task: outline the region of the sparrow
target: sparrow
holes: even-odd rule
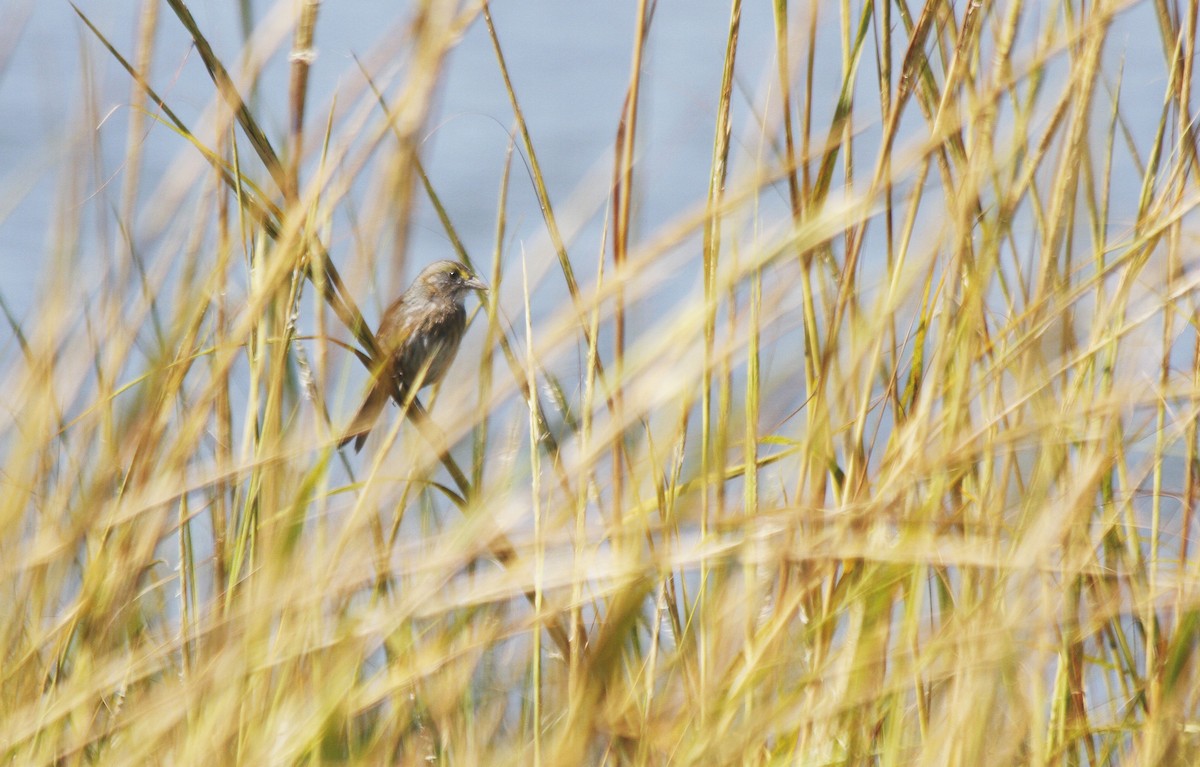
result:
[[[413,387],[419,389],[439,382],[451,365],[465,331],[466,323],[465,298],[472,291],[486,291],[488,286],[463,264],[443,259],[426,267],[403,294],[385,310],[375,336],[382,359],[375,360],[371,370],[378,376],[339,446],[343,446],[353,439],[355,452],[360,451],[370,431],[391,395],[391,387],[385,376],[392,375],[402,398],[407,398]]]

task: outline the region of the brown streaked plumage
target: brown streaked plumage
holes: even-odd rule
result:
[[[391,372],[402,396],[407,396],[414,383],[419,388],[439,382],[454,359],[466,327],[465,297],[472,290],[487,291],[487,286],[462,263],[446,260],[429,265],[421,272],[404,294],[385,310],[375,338],[384,360],[378,361],[373,372],[381,376]],[[354,439],[356,453],[360,450],[391,393],[390,383],[377,380],[338,447]]]

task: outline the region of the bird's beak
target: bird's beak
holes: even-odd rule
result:
[[[468,288],[484,292],[488,292],[488,286],[477,276],[472,275],[471,277],[463,282],[463,285]]]

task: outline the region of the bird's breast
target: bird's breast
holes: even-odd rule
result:
[[[452,363],[465,329],[465,309],[457,306],[429,310],[405,337],[396,359],[395,372],[403,382],[409,383],[420,378],[420,387],[436,383],[442,378]]]

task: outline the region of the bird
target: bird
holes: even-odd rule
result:
[[[406,398],[414,385],[418,389],[434,384],[442,379],[455,357],[466,327],[465,297],[472,291],[486,292],[488,286],[464,264],[450,260],[440,260],[424,268],[405,292],[384,311],[375,337],[381,358],[374,361],[372,372],[376,376],[364,402],[338,446],[342,447],[353,440],[355,452],[360,451],[371,429],[392,394],[391,384],[385,376],[392,375],[402,397]]]

